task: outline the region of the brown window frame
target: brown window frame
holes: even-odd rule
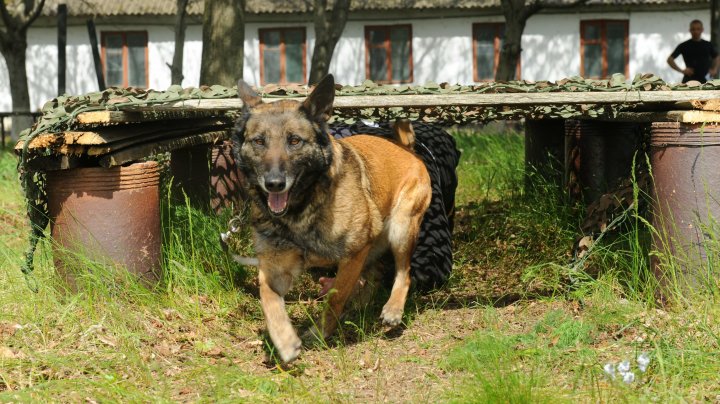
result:
[[[412,24],[396,24],[392,25],[369,25],[364,27],[365,31],[365,63],[366,79],[371,79],[370,68],[370,51],[372,47],[385,48],[386,52],[386,59],[388,62],[387,74],[386,75],[387,80],[377,81],[380,84],[401,84],[414,82],[413,48],[412,43],[413,38],[412,31]],[[410,71],[408,80],[402,81],[392,80],[392,50],[390,44],[390,30],[394,28],[408,28],[408,41],[409,49],[408,62]],[[371,46],[370,41],[370,30],[385,30],[385,40],[382,46]]]
[[[110,35],[121,35],[123,40],[122,56],[123,60],[123,82],[122,87],[129,87],[129,80],[127,36],[129,34],[143,34],[145,37],[145,86],[142,88],[149,88],[149,40],[148,31],[101,31],[101,61],[103,77],[105,78],[106,74],[106,38]]]
[[[259,49],[260,61],[259,59],[260,73],[260,81],[261,85],[272,84],[278,84],[282,85],[293,84],[307,84],[308,77],[307,66],[307,35],[305,27],[280,27],[278,28],[262,28],[258,30],[260,44]],[[303,77],[303,81],[299,83],[289,82],[286,79],[286,57],[285,32],[289,31],[302,31],[302,55]],[[271,31],[279,31],[281,35],[280,44],[280,76],[281,80],[277,83],[269,83],[265,81],[264,75],[264,54],[265,48],[264,37],[263,33]]]
[[[625,32],[624,41],[624,57],[625,61],[623,74],[627,77],[629,76],[629,20],[615,19],[594,19],[590,20],[580,20],[580,38],[581,42],[580,51],[580,74],[582,77],[596,79],[604,79],[609,77],[607,61],[607,52],[608,48],[607,39],[607,23],[624,23]],[[602,73],[602,77],[585,77],[585,48],[586,44],[591,45],[601,45],[601,53]],[[585,39],[585,27],[589,25],[598,25],[600,28],[600,39],[596,40],[591,40]]]
[[[503,22],[481,22],[472,24],[472,48],[473,80],[476,82],[490,82],[494,80],[499,65],[500,49],[505,23]],[[494,42],[494,56],[493,79],[482,79],[478,77],[477,54],[477,33],[479,28],[484,26],[485,27],[492,27],[495,29]],[[518,58],[515,77],[516,80],[521,80],[521,58]]]

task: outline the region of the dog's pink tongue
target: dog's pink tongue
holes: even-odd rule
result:
[[[286,208],[288,200],[288,191],[283,192],[270,192],[268,196],[268,205],[271,210],[275,213],[280,213]]]

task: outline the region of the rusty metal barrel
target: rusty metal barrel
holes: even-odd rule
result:
[[[579,198],[581,194],[586,204],[595,201],[603,194],[619,184],[621,180],[628,177],[631,173],[634,153],[639,149],[641,137],[641,124],[626,122],[587,120],[568,120],[565,124],[565,182],[570,188],[571,195]]]
[[[152,285],[160,279],[161,242],[159,192],[159,168],[157,162],[142,162],[123,167],[102,168],[97,167],[48,172],[47,179],[48,205],[51,221],[51,233],[53,240],[53,254],[56,270],[71,286],[75,287],[75,271],[82,271],[86,266],[88,260],[126,269],[146,283]]]
[[[224,208],[238,206],[244,198],[243,189],[244,178],[242,174],[239,170],[232,152],[232,143],[229,141],[224,141],[221,145],[215,145],[212,149],[210,178],[211,194],[210,207],[215,212],[219,212]]]
[[[684,273],[685,278],[680,286],[698,286],[707,274],[704,270],[708,268],[707,255],[707,246],[717,229],[717,221],[720,217],[720,124],[692,124],[673,122],[656,122],[651,124],[651,159],[654,181],[653,223],[657,232],[654,238],[656,251],[660,251],[666,259],[654,263],[654,269],[661,283],[667,283],[667,269],[673,268]]]

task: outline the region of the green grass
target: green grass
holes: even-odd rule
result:
[[[505,336],[490,332],[479,332],[469,338],[462,348],[454,350],[448,357],[447,363],[450,370],[468,370],[473,374],[461,386],[454,389],[450,395],[450,401],[467,402],[502,403],[549,402],[553,401],[550,395],[538,389],[544,384],[543,375],[538,375],[534,369],[524,369],[520,371],[513,369],[514,363],[524,354],[516,348],[517,338]]]
[[[544,306],[542,311],[530,310],[525,302],[517,305],[532,313],[512,311],[511,318],[497,319],[452,350],[445,364],[448,368],[467,372],[466,376],[445,395],[452,402],[532,402],[573,400],[602,401],[616,400],[641,401],[715,400],[719,391],[720,355],[714,347],[718,344],[717,307],[718,278],[713,271],[717,263],[717,228],[705,230],[712,238],[706,247],[710,256],[708,281],[698,293],[692,293],[678,284],[670,285],[669,297],[674,306],[659,309],[656,304],[657,283],[649,268],[650,234],[656,231],[639,210],[629,210],[621,233],[611,235],[594,246],[592,253],[574,276],[575,282],[568,285],[570,261],[567,248],[574,240],[583,211],[561,203],[562,191],[550,184],[541,183],[527,193],[517,192],[523,182],[523,168],[503,160],[504,153],[494,150],[492,154],[498,161],[489,164],[477,151],[470,156],[475,165],[461,165],[460,177],[496,171],[496,167],[505,167],[495,189],[502,190],[499,209],[493,191],[478,195],[478,188],[489,186],[480,180],[461,181],[462,185],[473,184],[476,191],[462,194],[466,203],[479,202],[480,209],[472,211],[478,224],[460,236],[469,242],[460,246],[462,270],[479,257],[495,252],[489,263],[499,272],[510,271],[503,264],[510,263],[522,269],[520,289],[522,295],[537,288],[552,297],[531,302],[530,306]],[[648,352],[653,359],[647,374],[635,370],[637,381],[631,384],[610,380],[602,369],[605,364],[635,359],[640,352]],[[518,158],[522,137],[511,133],[507,135],[492,134],[472,143],[494,142]],[[675,258],[663,257],[666,270],[677,277],[681,264]],[[482,223],[482,216],[490,209],[499,219]],[[515,255],[520,248],[515,240],[523,240],[528,251]],[[499,235],[505,239],[494,245],[486,238]],[[686,325],[695,322],[697,329],[691,332]],[[459,282],[468,281],[468,274]],[[496,310],[484,305],[485,310]]]
[[[524,167],[523,158],[515,158],[524,154],[524,135],[513,130],[506,131],[498,129],[483,132],[483,136],[476,136],[476,132],[469,130],[461,130],[454,133],[458,148],[462,153],[458,171],[462,184],[455,195],[459,205],[465,205],[472,202],[483,201],[494,201],[518,197],[522,191],[521,186]]]
[[[557,273],[557,264],[568,263],[568,248],[577,236],[579,218],[576,210],[567,204],[561,186],[538,181],[532,182],[532,188],[525,193],[524,136],[512,130],[496,132],[484,132],[480,137],[474,131],[463,130],[453,133],[463,154],[458,170],[459,180],[456,241],[455,256],[457,270],[452,284],[485,298],[499,298],[508,295],[546,294],[562,286],[562,274]],[[490,277],[489,282],[477,283],[475,277],[477,272]]]
[[[455,268],[449,285],[428,295],[413,295],[407,305],[404,330],[388,331],[376,322],[386,290],[371,305],[352,308],[341,325],[341,332],[323,347],[306,350],[295,365],[287,369],[276,368],[257,297],[256,270],[236,264],[220,249],[218,234],[226,230],[230,214],[209,215],[184,204],[173,204],[169,188],[163,188],[163,282],[153,291],[111,268],[79,256],[77,292],[66,291],[53,269],[51,241],[42,241],[34,264],[40,293],[30,292],[19,270],[27,234],[23,204],[12,154],[0,154],[0,283],[0,401],[104,401],[279,402],[354,401],[502,402],[715,401],[720,393],[720,310],[717,283],[709,282],[697,293],[684,295],[668,307],[658,307],[647,257],[652,226],[643,221],[643,213],[630,211],[620,233],[607,236],[594,246],[589,258],[573,272],[572,249],[584,211],[566,203],[562,187],[537,181],[526,191],[522,133],[459,130],[453,133],[463,153],[459,173]],[[286,300],[294,323],[301,331],[323,307],[315,298],[319,289],[313,276],[305,275]],[[630,360],[637,379],[632,385],[610,379],[602,369],[606,364]],[[635,358],[644,351],[653,358],[646,373],[638,372]],[[244,254],[252,253],[245,228],[237,244]],[[707,248],[716,266],[719,249],[714,236]],[[678,263],[667,261],[667,269],[676,272]]]

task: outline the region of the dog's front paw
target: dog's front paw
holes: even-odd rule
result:
[[[301,339],[294,335],[294,338],[290,339],[286,342],[282,344],[276,344],[276,348],[279,355],[282,361],[286,364],[290,363],[297,359],[301,352],[301,348],[302,344]]]
[[[402,322],[403,310],[390,306],[386,304],[383,308],[381,315],[382,323],[393,327],[398,325]]]

